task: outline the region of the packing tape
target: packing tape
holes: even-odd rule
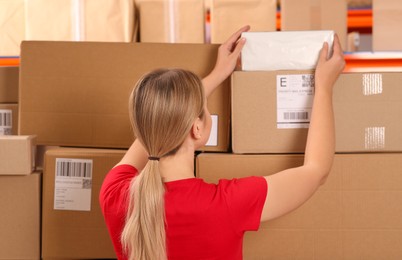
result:
[[[368,74],[363,74],[362,77],[362,91],[364,96],[366,96],[382,94],[383,90],[382,74],[376,73],[372,73]]]
[[[321,0],[310,0],[310,26],[311,30],[320,30],[322,27],[322,23],[321,25],[322,20],[321,15],[322,11],[321,10]]]
[[[365,149],[368,150],[381,150],[385,148],[385,127],[366,127],[365,130]]]
[[[85,40],[85,20],[84,16],[85,12],[84,7],[85,9],[84,1],[86,0],[71,0],[71,9],[72,15],[71,13],[72,21],[72,39],[75,41],[81,41]]]
[[[168,5],[165,9],[165,32],[167,32],[166,38],[167,37],[169,43],[175,43],[177,40],[178,36],[178,32],[176,27],[177,23],[176,22],[179,18],[175,16],[178,14],[178,5],[177,0],[168,0]]]

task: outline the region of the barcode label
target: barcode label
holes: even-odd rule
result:
[[[315,83],[314,74],[291,74],[287,75],[277,75],[277,129],[308,128],[311,114],[315,88]]]
[[[0,127],[12,127],[12,110],[0,110]]]
[[[91,207],[92,180],[93,168],[93,161],[85,159],[57,158],[56,157],[55,178],[54,208],[56,210],[67,210],[90,211]]]
[[[12,110],[6,109],[0,109],[0,135],[12,135]]]
[[[309,119],[308,112],[285,112],[283,115],[284,119],[287,120],[305,120]]]
[[[91,178],[92,178],[92,160],[67,159],[62,159],[58,158],[56,161],[56,176],[70,177]]]

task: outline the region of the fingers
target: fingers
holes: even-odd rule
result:
[[[244,26],[237,31],[231,36],[229,38],[224,44],[225,45],[232,51],[231,49],[236,42],[240,37],[243,32],[246,32],[250,30],[250,26],[249,25],[245,25],[247,26]]]
[[[334,41],[333,48],[334,54],[343,56],[343,51],[340,43],[339,38],[337,34],[336,33],[334,37]]]
[[[241,38],[237,43],[234,50],[232,51],[232,55],[236,56],[237,58],[240,54],[240,53],[244,46],[246,42],[246,39],[245,38]]]
[[[319,54],[319,61],[321,61],[322,62],[327,60],[328,54],[328,48],[329,50],[328,44],[329,43],[325,42],[324,41],[323,46]]]

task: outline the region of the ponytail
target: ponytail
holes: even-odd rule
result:
[[[159,173],[159,162],[155,160],[149,160],[143,171],[131,182],[130,191],[130,197],[135,199],[130,201],[126,221],[126,225],[122,233],[121,241],[126,254],[130,260],[167,260],[166,247],[165,216],[164,205],[164,185]]]
[[[190,132],[194,120],[203,114],[205,99],[204,90],[200,78],[192,72],[178,69],[160,69],[149,73],[138,81],[130,97],[130,117],[135,135],[150,155],[149,160],[142,172],[133,180],[130,186],[129,202],[125,225],[121,237],[123,248],[129,260],[167,260],[165,221],[164,190],[164,185],[161,177],[158,158],[174,155],[183,143]]]

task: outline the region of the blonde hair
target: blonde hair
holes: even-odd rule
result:
[[[204,100],[204,90],[200,78],[193,73],[185,70],[175,69],[159,69],[145,75],[137,83],[130,97],[130,116],[135,135],[142,144],[150,156],[160,158],[175,154],[182,144],[190,131],[195,119],[203,116]],[[124,228],[121,237],[123,248],[130,260],[167,260],[165,222],[164,195],[164,187],[159,170],[159,162],[155,160],[149,160],[142,172],[131,182],[128,211]]]

